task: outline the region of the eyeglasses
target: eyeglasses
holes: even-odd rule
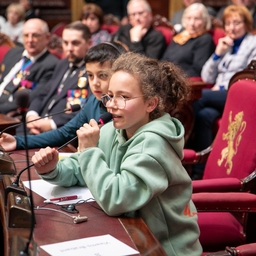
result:
[[[39,40],[39,38],[43,36],[43,34],[39,34],[35,33],[33,34],[23,34],[23,37],[25,40],[29,38],[30,37],[32,37],[33,40]]]
[[[123,109],[126,107],[126,101],[127,101],[141,97],[145,97],[142,95],[138,96],[129,98],[125,98],[121,95],[113,96],[111,96],[107,94],[106,94],[102,96],[102,102],[105,107],[110,107],[110,103],[113,102],[114,102],[114,108]]]
[[[136,15],[140,16],[145,15],[143,14],[147,11],[140,11],[142,12],[137,12],[128,14],[129,17],[135,17]]]
[[[224,24],[227,28],[228,27],[232,25],[235,27],[237,27],[243,23],[245,22],[243,21],[235,21],[231,23],[226,23]]]

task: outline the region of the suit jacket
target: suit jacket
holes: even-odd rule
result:
[[[59,87],[62,82],[64,76],[69,67],[69,63],[67,59],[62,59],[58,64],[54,70],[53,76],[46,86],[47,90],[46,95],[42,94],[35,98],[31,103],[29,109],[36,111],[39,115],[43,116],[47,113],[50,114],[59,112],[67,108],[67,102],[74,100],[73,104],[79,103],[80,97],[75,98],[75,94],[78,95],[83,92],[84,97],[84,102],[86,102],[89,94],[91,94],[89,88],[87,76],[85,70],[85,65],[83,65],[72,72],[72,75],[67,77],[67,78],[63,83],[64,87],[59,94],[57,93]],[[58,127],[62,126],[75,116],[77,112],[72,113],[62,113],[57,115],[51,116],[57,126]],[[51,104],[53,100],[54,104]]]
[[[113,40],[118,40],[122,42],[127,45],[130,51],[140,53],[152,58],[159,59],[161,58],[166,48],[166,42],[164,37],[162,33],[156,30],[151,26],[140,42],[131,42],[130,35],[130,29],[133,27],[129,24],[121,26],[114,36]]]
[[[35,84],[34,90],[30,90],[30,101],[45,90],[45,84],[51,77],[54,69],[59,60],[49,52],[47,50],[43,55],[36,60],[29,69],[29,73],[27,74],[26,79],[27,80]],[[0,112],[5,114],[11,111],[16,110],[18,107],[16,103],[16,98],[15,98],[18,87],[14,85],[12,81],[5,87],[4,93],[0,96]],[[1,79],[0,80],[0,85],[4,78],[9,72],[16,63],[20,61],[24,48],[19,46],[14,48],[7,52],[1,65],[0,72]],[[10,100],[10,96],[12,96],[14,100]]]

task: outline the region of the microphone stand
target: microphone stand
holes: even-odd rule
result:
[[[28,168],[27,167],[28,171],[29,189],[30,189],[29,195],[31,210],[31,225],[29,237],[24,248],[24,241],[23,239],[19,239],[19,238],[20,237],[14,238],[19,240],[15,241],[13,238],[10,254],[10,256],[22,255],[23,256],[31,256],[36,255],[36,252],[30,250],[30,245],[32,241],[34,231],[35,221],[34,205],[33,200],[33,196],[31,182],[31,175],[29,162],[29,158],[28,145],[27,139],[26,118],[26,109],[24,108],[21,109],[22,117],[22,121],[24,132],[25,148],[26,156],[26,160]],[[35,242],[33,240],[34,245],[33,248],[36,248]],[[23,251],[21,248],[23,245]]]

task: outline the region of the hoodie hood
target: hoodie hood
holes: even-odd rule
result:
[[[181,160],[183,158],[184,136],[184,128],[180,121],[175,118],[173,118],[167,113],[166,113],[161,117],[156,119],[150,122],[138,129],[134,135],[128,140],[124,137],[124,130],[116,130],[117,135],[119,143],[125,145],[123,146],[127,146],[133,142],[137,137],[141,136],[142,133],[154,133],[164,138],[171,146],[175,151]]]

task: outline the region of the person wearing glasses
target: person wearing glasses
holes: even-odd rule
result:
[[[30,19],[25,22],[22,34],[24,47],[18,46],[9,50],[2,61],[0,71],[0,113],[7,114],[13,116],[17,114],[16,94],[19,89],[25,88],[30,91],[30,100],[42,93],[44,94],[46,90],[45,85],[51,77],[54,69],[59,60],[47,50],[50,35],[47,23],[40,19],[36,18],[34,19]]]
[[[130,51],[143,54],[156,59],[160,59],[164,52],[166,48],[166,44],[165,39],[162,33],[154,29],[152,25],[152,13],[151,8],[149,4],[146,0],[130,0],[127,5],[127,9],[129,24],[121,26],[114,36],[114,40],[120,41],[127,45]]]
[[[69,157],[58,161],[58,150],[48,147],[40,150],[33,155],[32,160],[40,177],[50,183],[66,187],[75,186],[88,186],[95,200],[107,215],[114,216],[126,215],[131,216],[139,215],[159,241],[168,255],[185,255],[196,256],[201,255],[202,249],[199,240],[199,230],[197,222],[197,211],[191,199],[192,187],[191,180],[187,172],[182,165],[181,160],[183,156],[184,136],[184,129],[181,123],[167,113],[170,108],[174,108],[182,101],[186,100],[188,89],[188,85],[181,71],[175,65],[168,62],[161,62],[155,59],[131,52],[122,55],[114,62],[107,95],[103,95],[102,102],[113,117],[113,122],[108,123],[100,129],[96,120],[92,119],[77,130],[78,140],[78,151]]]
[[[109,81],[111,74],[111,67],[114,61],[123,53],[127,51],[125,46],[119,42],[105,42],[90,48],[87,52],[84,59],[86,73],[92,95],[91,95],[83,108],[68,122],[60,128],[52,130],[35,135],[27,135],[27,148],[39,148],[49,146],[61,146],[76,137],[76,132],[84,123],[88,123],[91,118],[98,120],[101,115],[107,112],[107,110],[101,101],[102,94],[106,94],[108,91]],[[13,136],[7,133],[3,133],[0,137],[0,145],[7,151],[22,149],[26,149],[25,136]]]
[[[231,78],[235,73],[244,69],[252,60],[256,58],[256,36],[251,34],[253,27],[253,20],[251,14],[247,8],[243,6],[230,5],[223,11],[223,22],[226,36],[220,39],[219,40],[214,53],[208,60],[203,67],[201,75],[204,82],[215,85],[210,89],[206,89],[202,91],[202,98],[194,103],[194,111],[196,119],[194,130],[195,134],[194,143],[195,150],[202,150],[210,146],[213,141],[215,135],[213,131],[214,124],[216,119],[221,117],[225,103],[229,82]],[[204,164],[195,165],[192,175],[192,179],[200,179],[203,174]]]

